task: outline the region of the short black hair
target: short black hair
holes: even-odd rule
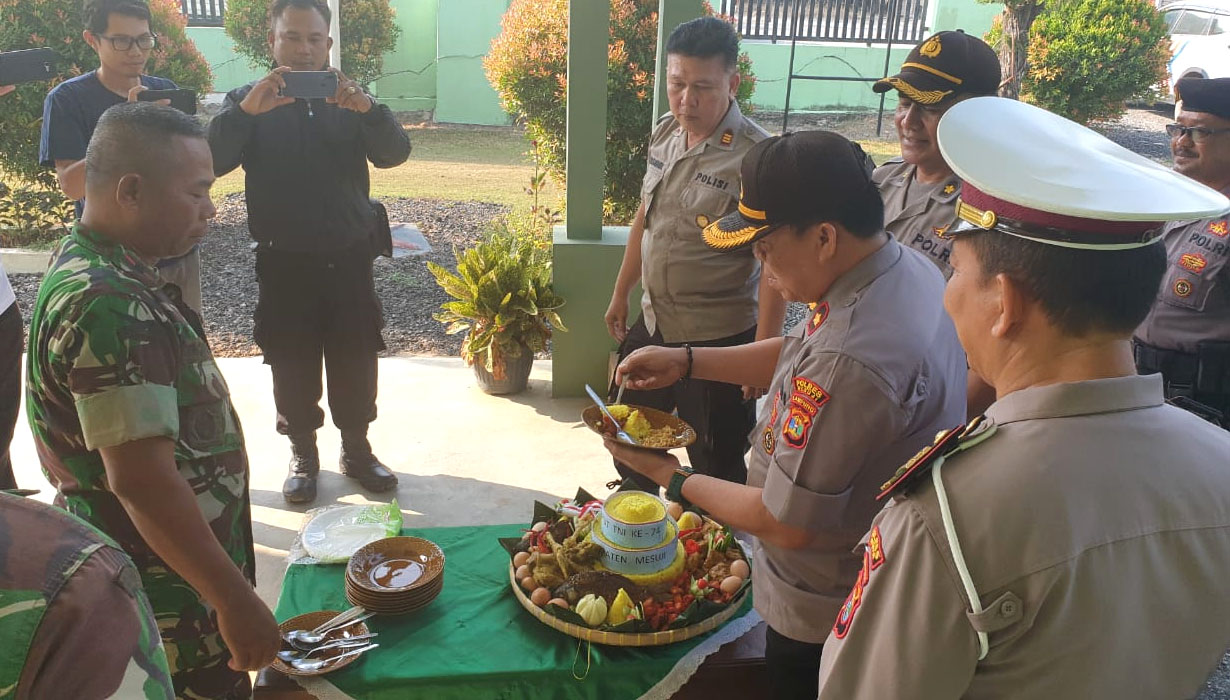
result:
[[[1121,250],[1099,250],[1071,248],[1036,242],[993,231],[976,231],[959,234],[958,240],[968,240],[979,261],[984,277],[989,278],[1002,273],[1021,286],[1026,294],[1038,303],[1048,318],[1060,331],[1069,336],[1080,337],[1096,332],[1131,334],[1146,317],[1156,299],[1166,265],[1166,251],[1161,243]]]
[[[96,36],[105,34],[111,14],[119,14],[148,21],[152,20],[149,6],[145,0],[85,0],[83,7],[83,23],[86,29]]]
[[[107,109],[100,118],[87,147],[86,156],[86,180],[104,180],[130,173],[151,174],[170,164],[167,157],[173,137],[206,138],[205,127],[195,118],[171,107],[149,102],[126,102]]]
[[[323,0],[273,0],[270,6],[269,15],[269,25],[270,29],[288,8],[315,10],[324,18],[326,25],[331,24],[331,10]]]
[[[734,27],[729,23],[714,17],[702,17],[678,25],[669,35],[666,46],[667,55],[673,54],[704,59],[718,56],[722,57],[725,67],[730,70],[736,67],[739,49],[739,39]]]

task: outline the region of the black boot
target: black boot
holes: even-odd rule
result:
[[[399,479],[373,455],[365,430],[359,431],[342,431],[342,450],[340,462],[341,471],[345,476],[357,479],[364,488],[376,492],[383,492],[396,488]]]
[[[292,451],[292,457],[289,467],[289,472],[282,489],[285,500],[290,503],[307,503],[313,501],[317,494],[317,478],[320,468],[320,462],[315,440],[315,432],[290,436]]]

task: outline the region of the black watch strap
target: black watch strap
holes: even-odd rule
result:
[[[666,492],[666,496],[668,500],[683,504],[686,508],[691,504],[682,496],[682,488],[685,480],[693,474],[694,470],[689,467],[680,467],[676,468],[667,486]]]

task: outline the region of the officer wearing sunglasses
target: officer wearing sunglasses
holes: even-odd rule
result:
[[[1230,429],[1230,237],[1230,220],[1225,213],[1214,218],[1169,223],[1164,234],[1168,260],[1167,272],[1152,311],[1135,333],[1135,351],[1138,370],[1143,374],[1162,373],[1168,399]],[[1177,123],[1167,125],[1176,171],[1224,194],[1230,194],[1230,79],[1185,78],[1175,84],[1179,105]]]

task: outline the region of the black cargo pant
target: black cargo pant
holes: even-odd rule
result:
[[[23,324],[18,305],[15,301],[0,316],[0,490],[17,488],[9,451],[10,444],[19,415],[22,387]]]
[[[342,431],[365,431],[376,416],[377,376],[377,353],[384,349],[382,309],[374,288],[371,250],[366,244],[330,253],[301,253],[258,247],[256,258],[259,297],[255,315],[255,339],[272,371],[277,431],[288,436],[309,433],[323,426],[324,414],[319,404],[322,394],[322,362],[327,375],[329,408],[335,425]]]
[[[769,680],[771,696],[775,700],[812,700],[818,696],[818,674],[821,662],[822,644],[810,643],[795,640],[779,633],[771,627],[766,627],[766,649],[765,654],[766,670]]]
[[[669,412],[677,410],[679,416],[697,431],[697,441],[687,449],[692,468],[697,472],[741,484],[746,483],[747,475],[745,454],[749,446],[747,438],[755,423],[755,402],[743,399],[741,387],[726,383],[686,378],[670,387],[647,391],[625,390],[623,398],[624,403],[641,405]],[[638,348],[654,345],[680,347],[682,343],[665,343],[660,332],[649,333],[642,316],[634,324],[618,350],[621,361]],[[694,347],[724,347],[744,344],[755,341],[756,327],[722,339],[690,343]],[[641,485],[649,486],[648,480],[616,461],[615,466],[622,478],[635,477]],[[612,386],[609,398],[614,399],[618,388]]]

